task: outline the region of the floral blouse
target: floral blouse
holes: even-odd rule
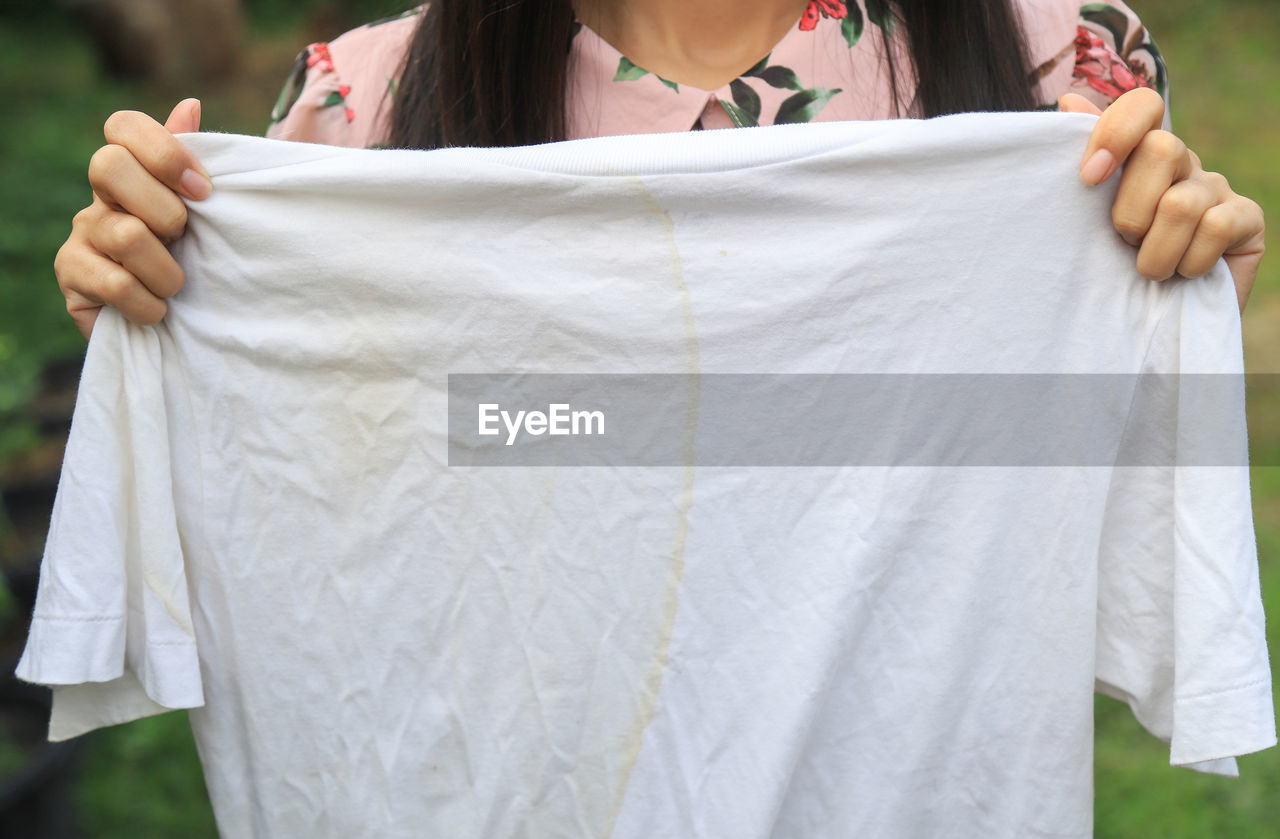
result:
[[[713,92],[663,79],[634,64],[588,27],[576,23],[571,48],[568,94],[568,138],[817,121],[886,119],[895,115],[886,63],[880,58],[887,47],[903,58],[900,67],[908,67],[906,42],[887,13],[887,0],[811,0],[801,16],[771,52],[737,78]],[[268,137],[344,146],[367,147],[385,143],[400,62],[412,37],[422,6],[345,33],[332,41],[309,44],[299,55],[271,115]],[[1134,12],[1118,0],[1081,3],[1077,0],[1014,0],[1024,23],[1039,101],[1050,109],[1062,93],[1077,92],[1104,108],[1123,92],[1141,86],[1155,88],[1168,102],[1166,69],[1160,53]]]

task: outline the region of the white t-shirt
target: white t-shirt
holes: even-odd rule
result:
[[[517,149],[358,150],[209,134],[182,137],[214,175],[214,195],[190,206],[189,231],[174,248],[189,278],[160,325],[139,328],[104,308],[90,342],[44,561],[35,620],[19,676],[55,687],[51,740],[174,708],[188,708],[220,830],[229,837],[1013,837],[1092,835],[1092,693],[1122,697],[1178,764],[1234,775],[1235,757],[1276,743],[1243,439],[1243,393],[1222,401],[1228,456],[1174,467],[1196,410],[1180,389],[1153,412],[1126,390],[1121,412],[1083,413],[1086,441],[1173,430],[1177,456],[1129,467],[1114,452],[1054,459],[1015,434],[1019,456],[1007,462],[953,431],[965,406],[1001,409],[987,395],[931,402],[940,383],[1026,374],[1036,382],[1132,382],[1132,374],[1196,374],[1235,382],[1243,371],[1236,299],[1224,263],[1198,281],[1148,282],[1108,221],[1116,180],[1088,189],[1075,174],[1093,116],[1035,113],[604,138]],[[775,452],[788,427],[770,429],[719,466],[707,455],[750,429],[709,419],[762,407],[731,374],[768,375],[763,400],[814,405],[852,380],[892,393],[851,436],[877,445],[841,460],[823,440]],[[564,387],[607,381],[631,414],[604,413],[599,436],[550,435],[490,413],[490,436],[461,374],[576,374]],[[596,445],[587,465],[476,465],[556,446],[556,458]],[[638,434],[676,459],[644,461],[645,444],[612,461],[610,444]],[[591,387],[564,398],[544,380],[541,407],[590,404]],[[654,392],[635,384],[656,373],[672,375]],[[911,456],[922,429],[933,454]]]

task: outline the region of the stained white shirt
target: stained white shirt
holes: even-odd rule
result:
[[[220,831],[230,837],[1012,837],[1092,835],[1092,693],[1122,697],[1178,764],[1233,775],[1236,757],[1276,743],[1243,436],[1243,394],[1220,401],[1226,457],[1182,465],[1192,405],[1085,412],[1083,440],[1114,441],[1172,429],[1173,457],[1133,467],[1100,442],[1101,459],[1044,457],[1010,414],[1013,461],[957,432],[965,404],[1004,417],[983,393],[921,414],[937,383],[1017,374],[1086,384],[1156,374],[1236,379],[1243,373],[1237,301],[1224,263],[1197,281],[1149,282],[1108,222],[1116,181],[1090,189],[1075,174],[1093,116],[1031,113],[601,138],[526,148],[375,152],[206,133],[182,137],[213,174],[213,196],[190,205],[189,230],[174,249],[188,277],[162,324],[141,328],[104,308],[90,342],[45,555],[35,619],[19,676],[55,687],[51,740],[175,708],[188,708]],[[671,374],[670,404],[607,414],[601,437],[480,436],[456,387],[461,374],[568,374],[624,391],[656,373]],[[777,427],[748,444],[724,405],[760,409],[742,388],[716,389],[727,374],[771,375],[766,397],[800,417],[848,376],[881,376],[894,393],[854,430],[873,452],[847,456]],[[490,465],[556,444],[554,465]],[[675,461],[644,461],[644,452],[670,449]],[[593,466],[572,458],[593,444]]]

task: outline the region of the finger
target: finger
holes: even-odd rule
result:
[[[1142,241],[1137,260],[1137,269],[1145,276],[1159,280],[1167,279],[1174,274],[1191,244],[1202,218],[1208,209],[1218,202],[1212,190],[1205,182],[1198,180],[1186,180],[1175,184],[1167,190],[1161,198],[1152,225]]]
[[[1062,95],[1058,100],[1059,109],[1063,112],[1086,113],[1094,115],[1100,115],[1104,112],[1092,102],[1079,94],[1071,93]]]
[[[165,129],[173,134],[198,132],[201,118],[201,104],[199,100],[194,98],[188,98],[177,104],[164,124]]]
[[[195,200],[206,198],[211,190],[211,183],[207,173],[192,153],[162,125],[144,114],[134,111],[117,111],[110,116],[103,127],[107,143],[123,147],[155,178],[173,190]]]
[[[95,195],[112,208],[118,208],[141,219],[157,235],[168,242],[181,235],[185,227],[187,217],[186,208],[181,199],[163,183],[159,181],[124,147],[117,145],[108,145],[100,148],[91,158],[89,168],[89,180]]]
[[[71,298],[68,298],[67,310],[74,323],[86,341],[90,340],[95,323],[102,307],[97,304],[82,308],[73,307]]]
[[[1202,175],[1182,141],[1169,132],[1151,131],[1144,136],[1125,167],[1112,209],[1112,217],[1115,228],[1130,244],[1137,245],[1147,234],[1155,220],[1156,214],[1166,194],[1175,183],[1186,179],[1196,172]],[[1179,209],[1175,199],[1171,209]]]
[[[121,212],[107,211],[97,223],[87,228],[88,242],[96,250],[119,264],[146,286],[151,293],[162,298],[171,296],[181,288],[184,278],[182,270],[162,243],[140,218]]]
[[[1102,183],[1125,161],[1147,133],[1161,127],[1164,113],[1164,103],[1159,94],[1148,88],[1137,88],[1121,95],[1100,115],[1087,143],[1080,172],[1081,179],[1090,184]]]
[[[1209,272],[1224,255],[1230,257],[1239,253],[1251,254],[1261,250],[1261,239],[1263,232],[1262,212],[1256,203],[1245,197],[1233,195],[1230,200],[1210,207],[1201,218],[1190,243],[1177,268],[1178,273],[1188,277],[1197,277]]]
[[[1260,262],[1265,250],[1263,242],[1263,234],[1259,233],[1254,240],[1256,249],[1241,253],[1226,254],[1223,258],[1227,265],[1232,276],[1236,290],[1240,309],[1242,313],[1257,277]]]
[[[116,308],[131,321],[144,325],[154,324],[162,319],[167,309],[165,301],[153,294],[124,267],[98,252],[79,237],[72,235],[55,256],[54,269],[67,302],[67,311],[87,339],[97,316],[95,309],[103,305],[109,305]]]

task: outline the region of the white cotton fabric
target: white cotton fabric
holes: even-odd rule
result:
[[[1092,831],[1092,693],[1122,697],[1178,764],[1233,775],[1236,757],[1276,743],[1246,467],[450,467],[445,446],[448,373],[1243,373],[1237,303],[1224,263],[1203,280],[1154,283],[1136,274],[1134,252],[1108,226],[1115,183],[1088,189],[1075,174],[1093,116],[1032,113],[601,138],[526,148],[421,152],[356,150],[205,133],[182,138],[213,174],[213,197],[190,205],[189,231],[174,248],[188,277],[161,325],[140,328],[104,308],[89,346],[21,678],[55,686],[51,740],[174,708],[188,708],[220,830],[225,837],[938,837],[1089,837]]]

